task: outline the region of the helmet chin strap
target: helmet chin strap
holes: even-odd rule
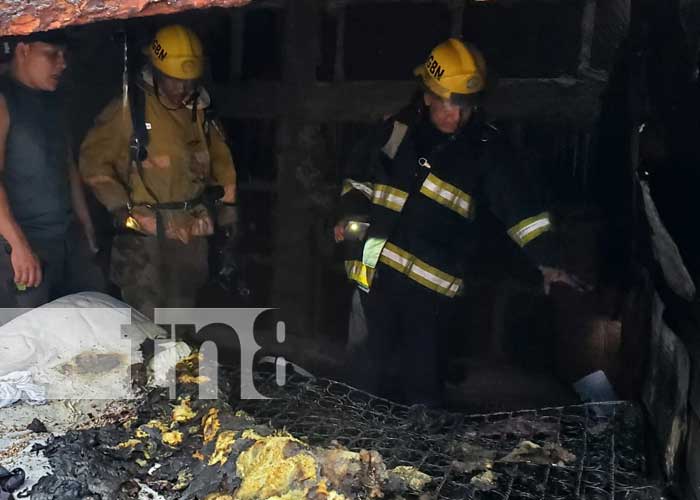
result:
[[[159,77],[157,73],[156,72],[155,68],[153,68],[153,85],[155,94],[159,101],[160,101],[159,85]]]
[[[473,114],[475,110],[473,106],[468,106],[470,107],[460,109],[460,114],[459,127],[460,127],[467,123]]]
[[[196,124],[197,118],[197,114],[199,98],[200,95],[198,90],[196,88],[195,90],[186,101],[186,104],[192,104],[192,122]]]

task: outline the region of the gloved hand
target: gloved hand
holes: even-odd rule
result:
[[[548,295],[553,283],[561,283],[565,284],[579,292],[590,292],[593,288],[591,285],[586,283],[576,276],[561,269],[543,266],[538,267],[542,273],[544,290],[545,294]]]
[[[212,219],[209,213],[206,209],[199,211],[194,211],[192,214],[193,218],[191,232],[192,236],[211,236],[214,232],[214,227]]]
[[[138,207],[131,213],[127,207],[120,207],[112,212],[114,225],[117,230],[124,230],[126,229],[136,231],[148,235],[156,235],[157,231],[157,224],[156,217],[150,211],[139,212]]]
[[[218,207],[218,215],[217,220],[219,227],[225,231],[228,239],[234,239],[238,237],[240,232],[239,229],[239,216],[238,207],[235,205],[228,205],[224,204]]]
[[[345,240],[345,229],[346,221],[344,220],[340,220],[334,227],[334,239],[336,243],[339,243]]]
[[[111,212],[113,224],[116,229],[124,229],[126,226],[126,221],[130,215],[128,208],[125,206],[116,209]]]

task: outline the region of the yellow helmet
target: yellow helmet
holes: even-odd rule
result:
[[[148,56],[153,66],[159,71],[169,77],[186,80],[191,80],[200,78],[203,72],[204,60],[202,44],[197,35],[190,29],[180,25],[170,25],[160,29],[156,34],[147,50]]]
[[[484,90],[486,83],[486,66],[483,56],[480,51],[473,46],[455,38],[451,38],[436,46],[430,53],[425,63],[414,70],[414,74],[420,78],[425,87],[440,97],[453,100],[476,94]]]

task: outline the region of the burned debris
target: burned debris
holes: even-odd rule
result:
[[[276,384],[275,374],[261,370],[255,374],[255,385],[271,400],[238,400],[234,391],[221,394],[219,400],[199,400],[196,384],[180,383],[176,400],[169,400],[164,390],[153,390],[143,397],[136,412],[108,425],[53,437],[34,450],[48,457],[54,473],[40,479],[31,492],[31,498],[43,500],[108,498],[129,499],[148,492],[158,499],[212,500],[217,499],[340,499],[401,498],[479,499],[502,498],[498,492],[510,491],[512,495],[548,494],[550,498],[611,498],[626,491],[629,498],[649,500],[660,498],[661,488],[646,478],[648,467],[643,455],[643,419],[638,407],[630,404],[609,404],[603,413],[591,405],[535,411],[468,416],[394,404],[337,382],[295,375],[283,388]],[[179,364],[178,380],[196,379],[197,353]],[[225,368],[219,376],[235,388],[238,372]]]
[[[328,447],[311,446],[283,429],[276,429],[256,423],[256,419],[220,400],[194,400],[197,385],[185,382],[175,405],[161,392],[152,392],[144,400],[136,416],[121,423],[97,429],[75,431],[50,439],[42,451],[50,460],[55,473],[40,480],[32,491],[32,498],[58,500],[89,498],[131,499],[144,486],[158,493],[162,498],[190,500],[220,498],[247,500],[274,498],[305,499],[397,498],[401,495],[420,494],[431,481],[431,477],[411,465],[389,469],[378,451],[366,449],[351,451],[339,445]],[[197,377],[190,373],[180,373],[178,379],[189,381]]]
[[[0,500],[12,500],[12,494],[21,488],[25,480],[25,472],[20,468],[16,468],[10,471],[1,466],[0,467]]]

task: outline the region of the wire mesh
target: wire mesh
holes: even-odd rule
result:
[[[642,500],[662,498],[662,489],[649,480],[645,455],[643,412],[636,404],[628,402],[606,403],[477,415],[465,415],[396,404],[336,381],[318,378],[310,379],[297,375],[289,376],[283,386],[277,385],[275,374],[257,373],[254,378],[257,389],[271,400],[233,400],[232,404],[273,427],[286,430],[314,445],[328,446],[336,442],[352,450],[371,449],[380,451],[388,467],[403,465],[414,466],[433,477],[432,492],[438,499],[511,500],[531,499]],[[503,459],[525,441],[555,451],[568,459],[551,458],[537,464],[537,458],[508,462]]]

